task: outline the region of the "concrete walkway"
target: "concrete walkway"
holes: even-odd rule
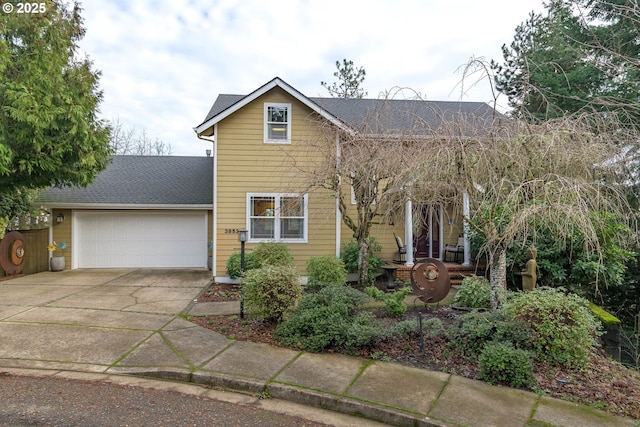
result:
[[[313,354],[254,343],[234,341],[185,320],[183,314],[197,315],[239,311],[235,304],[214,303],[196,304],[195,299],[210,281],[210,272],[202,270],[174,270],[124,269],[120,270],[76,270],[53,273],[47,272],[0,282],[0,368],[42,369],[54,372],[84,372],[105,374],[147,376],[208,385],[261,395],[360,416],[392,425],[453,426],[638,426],[634,420],[616,417],[597,410],[519,390],[495,386],[453,375],[333,354]]]

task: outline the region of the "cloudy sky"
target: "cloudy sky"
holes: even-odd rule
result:
[[[102,73],[100,86],[105,94],[100,113],[103,119],[118,120],[127,128],[171,144],[173,155],[203,155],[210,144],[196,138],[193,127],[201,123],[218,94],[248,94],[277,75],[307,96],[329,96],[319,81],[334,82],[335,60],[349,59],[366,70],[364,88],[372,99],[396,87],[410,88],[430,100],[491,101],[491,93],[486,80],[469,89],[475,79],[465,81],[465,92],[461,93],[462,66],[472,57],[501,60],[501,45],[512,42],[515,27],[526,19],[531,11],[542,12],[542,0],[283,0],[278,2],[258,0],[81,0],[87,33],[80,46]],[[499,98],[499,103],[506,107],[506,98]]]

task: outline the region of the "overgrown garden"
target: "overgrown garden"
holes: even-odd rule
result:
[[[259,341],[312,352],[338,352],[433,369],[442,369],[488,382],[550,394],[602,407],[616,413],[639,417],[640,392],[619,392],[613,397],[604,390],[601,398],[585,397],[586,392],[564,393],[550,389],[548,371],[571,378],[589,378],[594,365],[606,362],[607,369],[616,369],[615,378],[623,378],[633,386],[640,387],[640,374],[614,362],[604,354],[601,338],[603,327],[601,320],[592,311],[588,300],[564,287],[539,286],[532,293],[505,289],[500,297],[503,302],[498,309],[491,310],[490,283],[486,278],[474,276],[465,279],[448,306],[425,306],[411,298],[411,286],[399,286],[396,292],[383,292],[384,285],[375,286],[374,280],[364,287],[348,282],[344,258],[358,247],[352,243],[345,245],[342,259],[331,255],[311,258],[307,264],[307,284],[303,287],[293,265],[293,259],[286,245],[275,243],[261,243],[250,253],[251,267],[241,278],[241,288],[248,319],[241,321],[242,329],[251,337],[251,328],[265,331]],[[222,331],[233,337],[239,332],[227,321]],[[208,328],[221,328],[209,320]]]

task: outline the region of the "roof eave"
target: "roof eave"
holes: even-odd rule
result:
[[[346,125],[336,117],[281,79],[277,77],[272,80],[219,113],[194,128],[197,135],[201,135],[206,131],[222,120],[245,106],[259,97],[263,95],[275,87],[279,87],[284,90],[299,101],[340,129],[347,132],[352,133],[352,129]]]
[[[66,203],[46,202],[38,204],[40,207],[51,209],[97,209],[104,210],[108,209],[129,210],[213,210],[213,204],[129,204],[107,203]]]

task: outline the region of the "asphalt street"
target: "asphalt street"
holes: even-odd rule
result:
[[[235,403],[180,392],[102,382],[49,377],[18,376],[0,373],[0,426],[20,427],[25,426],[92,426],[96,427],[135,426],[207,426],[234,426],[325,427],[330,425],[265,409],[251,402],[243,402],[244,396],[239,394],[231,398],[238,399]]]

